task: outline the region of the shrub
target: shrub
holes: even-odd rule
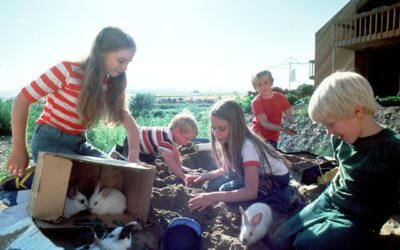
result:
[[[11,99],[7,99],[9,100],[0,100],[0,135],[11,135],[11,109],[13,100]]]
[[[272,86],[272,91],[279,92],[277,93],[285,94],[285,91],[280,87],[274,86],[273,88]]]
[[[298,101],[299,98],[294,93],[290,92],[286,94],[286,97],[291,105],[295,105],[296,101]]]
[[[297,93],[299,96],[300,97],[311,96],[313,93],[315,89],[313,85],[307,84],[302,84],[300,85],[299,85],[297,89]]]
[[[235,101],[239,102],[238,103],[242,108],[245,114],[250,114],[251,112],[251,103],[255,96],[256,96],[256,92],[248,91],[247,95],[245,96],[239,97],[241,96],[236,96]]]
[[[138,93],[133,97],[131,99],[129,105],[129,109],[133,116],[136,117],[143,115],[148,115],[153,108],[154,106],[155,100],[156,98],[154,94],[150,93]]]
[[[306,97],[299,99],[295,102],[296,110],[297,108],[298,115],[307,116],[308,114],[308,105],[311,97],[310,96],[306,96]]]
[[[400,106],[400,96],[393,96],[381,97],[377,96],[375,99],[381,106],[385,107],[396,106]]]

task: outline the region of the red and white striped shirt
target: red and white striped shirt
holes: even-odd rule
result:
[[[176,147],[174,143],[172,134],[169,128],[163,127],[140,127],[140,153],[154,155],[161,149],[165,149],[169,151],[173,152]]]
[[[43,97],[48,96],[42,113],[36,121],[37,124],[48,124],[68,133],[73,134],[82,134],[87,128],[81,124],[77,110],[77,102],[83,81],[84,73],[79,64],[71,62],[67,62],[63,61],[54,66],[29,85],[23,88],[21,92],[32,104]],[[107,82],[104,82],[103,86],[104,94],[107,90]]]

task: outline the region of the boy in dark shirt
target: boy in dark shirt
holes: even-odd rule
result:
[[[377,110],[373,92],[369,82],[359,74],[351,72],[337,72],[326,78],[318,87],[311,97],[308,110],[310,118],[314,121],[323,124],[331,135],[335,158],[339,164],[339,171],[325,191],[314,201],[291,218],[277,230],[272,238],[275,242],[277,249],[379,249],[377,237],[383,224],[388,220],[398,206],[399,198],[398,184],[400,177],[400,135],[395,132],[376,123],[373,117]]]

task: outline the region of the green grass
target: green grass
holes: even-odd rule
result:
[[[199,129],[199,133],[197,137],[208,138],[209,134],[208,130],[209,128],[208,113],[212,103],[157,103],[154,108],[143,115],[135,118],[135,119],[139,126],[168,126],[168,125],[173,117],[184,109],[191,111],[194,115],[197,121]],[[96,126],[89,130],[87,134],[89,142],[95,147],[107,153],[114,144],[122,144],[127,132],[122,125],[112,128],[107,126],[102,123],[96,124]],[[27,132],[28,151],[30,154],[30,143],[36,120],[39,116],[43,109],[44,103],[43,101],[31,105],[30,110],[30,115],[28,119]],[[6,166],[7,161],[10,154],[10,148],[1,153],[0,174],[0,181],[9,176]],[[11,104],[7,108],[8,112],[11,112]]]

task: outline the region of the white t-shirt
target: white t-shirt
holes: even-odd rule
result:
[[[259,167],[259,174],[271,174],[278,176],[280,176],[288,173],[288,168],[284,163],[282,159],[277,159],[273,157],[267,152],[265,151],[268,160],[269,166],[266,162],[261,167],[260,158],[258,152],[255,145],[246,137],[242,146],[241,152],[243,164],[242,168],[251,167]],[[271,172],[272,169],[272,173]]]

